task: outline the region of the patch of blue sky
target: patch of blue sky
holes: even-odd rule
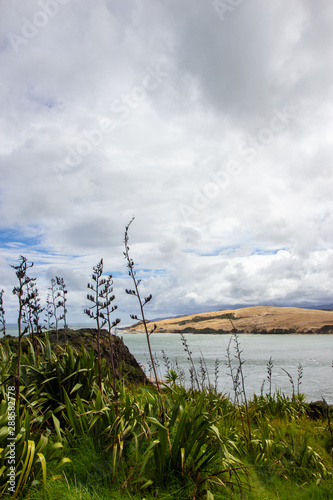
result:
[[[151,269],[137,268],[139,269],[134,269],[135,272],[137,277],[163,275],[168,273],[169,272],[165,269]],[[124,271],[111,271],[113,270],[104,271],[103,275],[107,275],[111,274],[114,278],[121,278],[128,277],[128,270],[125,269]]]
[[[252,255],[275,255],[280,251],[284,251],[287,249],[283,247],[282,248],[272,249],[257,248],[252,251],[251,254]]]
[[[228,246],[217,248],[211,251],[199,252],[195,250],[189,249],[183,251],[183,253],[193,254],[197,255],[201,257],[215,257],[223,255],[227,256],[237,253],[242,250],[242,245],[231,245]],[[279,251],[288,250],[283,247],[281,248],[255,248],[254,250],[250,251],[249,255],[276,255]]]
[[[138,268],[137,271],[137,273],[153,275],[162,275],[167,273],[167,270],[165,269],[152,269]]]
[[[210,252],[205,252],[197,254],[203,257],[213,257],[221,255],[231,255],[235,253],[236,252],[238,252],[241,247],[240,245],[229,245],[231,246],[227,246],[216,249]]]
[[[112,275],[113,278],[121,278],[128,275],[128,273],[127,272],[107,270],[103,272],[103,276],[107,277],[108,275]]]
[[[228,246],[220,247],[214,249],[210,251],[201,252],[196,250],[191,249],[183,250],[183,253],[193,254],[197,255],[201,257],[214,257],[224,254],[222,255],[227,255],[232,254],[238,251],[242,247],[239,245],[232,245]]]
[[[0,229],[0,245],[5,246],[10,248],[31,247],[37,246],[40,242],[40,239],[38,235],[29,236],[15,229]]]
[[[28,258],[29,262],[31,259],[30,257],[32,253],[35,265],[44,263],[50,257],[67,257],[76,258],[80,255],[71,254],[71,255],[54,252],[53,250],[43,246],[41,232],[35,227],[31,227],[31,234],[29,234],[29,229],[23,231],[15,228],[0,229],[0,248],[6,249],[12,251],[17,251],[18,255],[23,255]]]

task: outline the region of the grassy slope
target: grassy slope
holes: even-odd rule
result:
[[[222,485],[211,488],[215,499],[242,499],[254,500],[275,499],[284,500],[333,499],[333,486],[331,474],[321,480],[318,474],[319,461],[328,470],[332,470],[331,442],[327,430],[327,422],[323,419],[312,421],[305,414],[297,416],[297,405],[284,401],[280,412],[270,412],[273,407],[267,402],[260,405],[252,404],[250,411],[253,436],[254,448],[250,451],[244,446],[239,446],[241,460],[246,466],[247,479],[241,492],[234,488],[225,489]],[[24,498],[32,500],[72,500],[151,499],[155,498],[185,500],[192,498],[207,498],[203,493],[194,497],[191,493],[193,486],[180,483],[169,478],[165,485],[136,491],[135,483],[136,477],[132,477],[132,485],[127,480],[129,469],[139,469],[144,456],[139,455],[138,459],[128,456],[130,467],[123,467],[120,463],[116,476],[111,478],[111,458],[106,456],[97,448],[92,440],[87,439],[65,449],[65,454],[73,460],[72,468],[68,468],[63,478],[56,481],[48,481],[47,491],[43,492],[32,488]],[[217,424],[222,434],[235,437],[242,434],[242,425],[238,412],[233,409],[230,418],[223,419]],[[306,454],[307,449],[313,450],[313,462]],[[139,404],[140,398],[139,392],[136,397]]]

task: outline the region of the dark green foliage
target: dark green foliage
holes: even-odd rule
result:
[[[197,322],[208,321],[216,319],[226,319],[230,320],[231,318],[232,320],[241,319],[235,317],[234,313],[225,313],[227,314],[223,314],[212,316],[207,316],[209,317],[203,316],[196,316],[191,319],[187,320],[184,320],[176,324],[183,325],[184,325],[188,323]]]
[[[18,412],[15,420],[17,431],[14,443],[15,455],[15,485],[14,490],[9,490],[11,498],[20,498],[23,491],[30,485],[41,485],[46,489],[47,471],[48,467],[53,466],[53,471],[62,470],[70,460],[64,457],[60,451],[63,446],[60,441],[52,440],[49,435],[38,430],[38,421],[28,409],[23,409],[20,413]],[[10,397],[0,403],[0,496],[8,492],[8,485],[7,481],[12,461],[10,460],[13,442],[10,438],[12,431],[8,419],[9,405]]]
[[[64,395],[64,390],[69,394],[78,394],[83,398],[90,399],[96,391],[96,385],[98,381],[98,372],[95,355],[93,349],[89,351],[84,349],[79,352],[72,347],[68,345],[64,348],[59,348],[57,352],[53,351],[46,333],[46,342],[39,341],[40,355],[37,357],[32,346],[22,359],[22,369],[26,386],[33,386],[38,388],[38,396],[45,401],[42,407],[44,413],[48,410],[56,411],[65,400]],[[103,375],[107,376],[107,369],[104,362],[103,367]]]
[[[203,328],[199,328],[188,327],[181,329],[177,329],[177,332],[181,333],[206,334],[230,334],[231,330],[218,329],[208,328],[209,327]]]

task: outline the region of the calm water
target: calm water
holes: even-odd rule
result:
[[[260,335],[248,334],[239,336],[242,353],[242,358],[245,362],[243,368],[246,378],[245,383],[247,396],[251,397],[254,393],[259,394],[263,380],[267,377],[267,362],[271,356],[273,364],[272,377],[272,390],[280,390],[291,396],[292,388],[288,376],[282,369],[287,370],[293,378],[297,389],[298,367],[300,362],[303,368],[303,376],[301,380],[300,391],[306,395],[309,400],[317,400],[324,397],[328,403],[333,403],[333,371],[332,367],[333,353],[333,335]],[[227,373],[226,358],[227,347],[230,335],[185,334],[196,366],[200,370],[198,361],[201,355],[205,358],[206,363],[210,376],[210,381],[214,384],[214,364],[217,357],[219,362],[218,387],[220,391],[233,394],[231,378]],[[153,333],[150,338],[153,352],[158,361],[160,374],[162,378],[166,371],[162,350],[164,350],[171,362],[178,360],[178,364],[185,370],[188,383],[189,381],[189,363],[181,341],[180,334],[163,334]],[[150,372],[149,367],[145,334],[120,333],[125,343],[136,358],[144,367],[147,374]],[[234,350],[232,345],[231,355],[234,356]],[[264,388],[268,391],[267,381]]]

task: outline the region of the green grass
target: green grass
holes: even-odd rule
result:
[[[278,417],[270,415],[271,410],[268,405],[265,413],[261,404],[262,417],[258,422],[257,409],[252,405],[250,410],[253,440],[253,449],[247,447],[242,434],[242,428],[239,413],[228,399],[211,394],[204,398],[196,393],[182,390],[177,395],[168,390],[164,395],[165,400],[169,405],[179,397],[188,409],[196,402],[198,406],[194,411],[197,415],[204,409],[208,411],[224,439],[224,443],[238,458],[244,469],[239,472],[241,487],[240,489],[231,469],[223,479],[232,479],[232,484],[227,485],[227,489],[213,481],[208,486],[213,497],[206,496],[206,487],[198,488],[194,477],[190,477],[189,471],[182,479],[179,463],[176,470],[164,469],[164,478],[159,477],[160,467],[151,454],[148,463],[148,470],[144,467],[144,478],[140,473],[149,445],[143,438],[136,448],[135,442],[128,443],[126,453],[118,465],[116,474],[112,475],[113,459],[111,452],[105,453],[105,447],[100,443],[97,447],[95,441],[90,438],[77,440],[75,446],[65,444],[63,453],[73,461],[67,468],[62,478],[55,481],[48,480],[46,491],[31,489],[25,498],[37,499],[120,499],[133,498],[188,499],[192,498],[237,499],[333,499],[332,466],[332,458],[327,447],[328,432],[325,420],[312,421],[305,414],[298,417],[289,410],[297,403],[286,399],[284,415],[281,411]],[[153,414],[154,409],[148,405],[155,397],[155,393],[146,393],[139,388],[132,388],[132,395],[142,409],[149,414]],[[157,431],[165,432],[152,418],[147,415],[146,419],[151,420],[152,439],[162,442],[163,438]],[[171,446],[174,441],[181,422],[170,431]],[[155,477],[155,481],[145,488],[144,484]],[[184,430],[187,442],[191,439],[188,431]],[[312,449],[309,457],[303,450]],[[207,472],[214,472],[213,463]],[[260,443],[259,447],[255,449],[254,443]],[[264,443],[271,440],[271,447]],[[168,456],[168,444],[166,450],[164,456]],[[317,467],[320,462],[324,467]],[[209,435],[205,439],[209,441]]]

